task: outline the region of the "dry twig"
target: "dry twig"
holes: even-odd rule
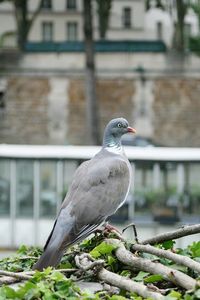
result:
[[[171,260],[178,264],[183,265],[187,267],[200,273],[200,263],[197,262],[190,258],[189,257],[177,254],[174,253],[168,250],[159,249],[154,247],[150,245],[146,245],[136,244],[132,245],[132,247],[133,250],[149,253],[150,253],[157,256],[166,258]]]
[[[76,261],[77,267],[78,267],[83,270],[87,270],[91,269],[91,267],[96,261],[96,266],[98,265],[99,268],[97,272],[97,277],[101,280],[107,283],[112,285],[126,290],[132,292],[134,292],[141,296],[145,298],[151,298],[157,300],[161,300],[165,298],[160,294],[155,292],[153,292],[147,287],[143,284],[135,282],[132,280],[114,273],[109,271],[102,267],[102,260],[98,260],[94,261],[94,259],[89,255],[85,253],[79,256],[76,256]]]
[[[196,224],[194,225],[190,225],[184,226],[174,231],[169,232],[161,234],[158,235],[148,239],[141,241],[140,244],[155,244],[163,242],[168,240],[177,239],[186,236],[195,234],[200,233],[200,224]]]
[[[156,263],[151,261],[150,259],[146,259],[139,257],[134,256],[131,252],[126,249],[123,243],[122,244],[119,240],[113,239],[107,239],[106,241],[107,243],[116,245],[118,247],[115,252],[116,255],[119,260],[123,263],[131,267],[148,272],[152,274],[160,274],[166,280],[173,282],[175,285],[180,286],[187,290],[190,290],[196,287],[196,281],[191,277],[177,270],[168,267],[157,262]]]
[[[0,275],[11,277],[12,277],[16,278],[20,280],[28,280],[32,278],[32,276],[25,274],[27,273],[21,272],[12,272],[1,270],[0,271]]]
[[[5,284],[11,284],[19,281],[28,280],[32,278],[35,272],[36,271],[18,272],[12,272],[8,271],[0,270],[0,275],[2,275],[2,277],[0,277],[0,285]],[[64,273],[72,273],[78,271],[78,269],[58,269],[54,270],[54,269],[51,271],[58,271]]]
[[[122,233],[124,233],[127,229],[131,227],[133,230],[134,235],[136,243],[139,243],[137,231],[135,223],[132,223],[128,225],[124,228],[123,227]]]
[[[119,287],[120,289],[124,289],[131,292],[134,292],[141,296],[145,298],[149,298],[153,299],[158,300],[164,299],[164,297],[160,294],[156,292],[152,292],[148,287],[141,283],[135,282],[131,279],[125,277],[109,271],[104,268],[103,268],[99,271],[98,276],[98,278],[103,281],[108,283],[111,285]]]
[[[83,253],[83,254],[75,256],[75,262],[78,268],[83,270],[85,271],[89,271],[87,270],[92,269],[96,267],[102,267],[105,263],[105,261],[101,259],[97,260],[95,260],[87,253]]]

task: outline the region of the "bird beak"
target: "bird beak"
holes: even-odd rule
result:
[[[135,129],[131,127],[127,127],[128,131],[128,132],[132,133],[136,133],[136,130]]]

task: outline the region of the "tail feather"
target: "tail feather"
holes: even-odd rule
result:
[[[36,263],[33,267],[33,271],[34,270],[42,271],[44,268],[50,267],[48,266],[56,267],[59,263],[63,255],[63,253],[64,251],[57,248],[47,248]]]

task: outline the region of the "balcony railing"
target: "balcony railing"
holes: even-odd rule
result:
[[[0,145],[0,246],[8,246],[13,247],[22,243],[31,244],[42,244],[47,236],[49,231],[66,193],[74,172],[77,167],[81,162],[94,156],[100,148],[95,146],[46,146]],[[125,147],[125,151],[131,163],[134,175],[130,193],[127,202],[112,219],[118,223],[129,222],[135,220],[138,224],[142,224],[148,228],[157,221],[168,224],[173,222],[186,223],[200,222],[200,209],[199,205],[200,197],[199,177],[200,171],[200,148],[170,148],[148,147],[144,148],[136,147]]]
[[[123,41],[123,40],[114,41],[108,40],[103,41],[96,41],[94,45],[96,53],[97,52],[153,52],[166,52],[166,46],[164,42],[159,40],[145,41],[147,40],[127,40]],[[67,42],[27,42],[25,48],[26,52],[84,52],[84,42],[80,41],[69,41]]]

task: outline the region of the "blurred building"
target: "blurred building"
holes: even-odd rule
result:
[[[166,146],[190,146],[195,147],[200,145],[200,133],[198,129],[199,109],[199,79],[200,61],[198,57],[187,51],[183,57],[170,50],[173,37],[173,30],[176,23],[176,12],[173,0],[167,2],[166,11],[152,5],[147,12],[144,0],[113,0],[111,9],[109,26],[105,39],[100,39],[98,24],[96,1],[94,1],[94,32],[95,40],[97,79],[97,92],[99,101],[102,131],[105,123],[112,117],[123,115],[137,127],[138,136],[150,139],[156,144]],[[0,5],[0,37],[0,141],[4,143],[29,144],[87,144],[85,122],[84,70],[85,66],[85,60],[83,40],[83,9],[81,0],[50,0],[42,0],[42,8],[33,22],[25,48],[25,53],[21,54],[16,49],[16,27],[13,7],[11,1],[3,1]],[[197,16],[189,9],[186,18],[186,40],[190,36],[199,33]],[[39,1],[28,0],[30,15],[36,12]]]
[[[42,0],[42,7],[32,27],[28,38],[29,42],[46,42],[83,41],[83,0],[61,0],[57,1],[53,0]],[[138,1],[125,0],[123,1],[113,0],[112,5],[109,26],[106,36],[107,40],[133,40],[156,40],[165,38],[165,34],[162,33],[162,24],[157,22],[157,27],[153,30],[146,22],[145,0]],[[10,45],[15,43],[15,33],[16,29],[14,12],[12,3],[8,2],[1,3],[0,7],[1,21],[0,35],[5,37],[4,43]],[[96,40],[100,39],[98,25],[97,6],[94,0],[94,35]],[[36,1],[32,0],[28,2],[30,14],[34,14],[40,2],[39,0]],[[165,31],[165,25],[170,26],[170,24],[162,23]],[[151,25],[153,20],[151,15],[150,20]],[[148,15],[147,17],[147,21],[149,24]]]
[[[10,1],[0,2],[0,143],[33,145],[28,147],[24,146],[0,145],[0,246],[17,246],[22,243],[31,244],[43,244],[66,192],[76,167],[81,161],[92,156],[97,149],[55,146],[56,145],[82,145],[87,144],[84,73],[85,69],[85,56],[83,42],[83,13],[82,0],[42,0],[42,7],[31,28],[23,55],[16,48],[16,27],[13,7]],[[184,57],[175,53],[171,49],[176,19],[175,0],[166,0],[167,10],[158,9],[153,3],[147,12],[144,0],[113,0],[112,5],[109,26],[105,39],[100,38],[98,23],[96,1],[93,1],[97,80],[97,93],[99,104],[102,131],[107,121],[113,117],[124,116],[137,128],[137,140],[125,140],[126,144],[143,146],[143,148],[129,148],[134,175],[134,191],[132,186],[128,201],[114,218],[116,222],[132,221],[133,217],[140,226],[142,237],[154,235],[160,231],[168,230],[156,222],[172,224],[179,221],[179,225],[186,223],[199,222],[199,149],[160,149],[155,146],[200,147],[199,117],[200,107],[199,95],[200,91],[200,59],[187,49]],[[186,16],[186,41],[191,36],[199,34],[199,30],[197,17],[190,9]],[[28,0],[30,15],[35,13],[39,4],[39,0]],[[34,144],[54,144],[54,146],[34,146]]]
[[[136,40],[143,41],[160,40],[164,41],[167,45],[171,45],[173,34],[174,23],[176,23],[176,8],[175,1],[172,0],[165,2],[166,10],[159,8],[152,2],[150,9],[146,12],[145,0],[122,0],[124,1],[113,0],[111,4],[111,10],[108,29],[106,33],[106,39],[111,40]],[[41,8],[31,28],[28,38],[29,42],[54,42],[79,41],[83,41],[83,4],[82,0],[42,0]],[[0,6],[1,24],[0,31],[0,35],[2,39],[2,44],[10,46],[16,44],[16,28],[14,10],[12,3],[8,1],[4,1]],[[199,30],[198,19],[194,12],[190,9],[186,15],[185,26],[187,27],[186,36],[197,35]],[[95,0],[93,4],[94,8],[94,34],[95,40],[101,39],[99,32],[97,5]],[[28,7],[30,15],[33,15],[37,10],[41,0],[28,0]]]

